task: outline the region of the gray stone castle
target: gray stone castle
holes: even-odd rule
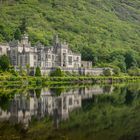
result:
[[[15,68],[17,71],[21,66],[24,70],[25,69],[27,68],[27,64],[31,69],[35,69],[38,65],[40,67],[42,74],[50,74],[55,68],[59,67],[64,71],[74,72],[80,74],[86,74],[99,75],[103,73],[103,69],[101,68],[92,68],[92,62],[90,61],[82,61],[81,58],[81,54],[75,53],[70,50],[69,45],[65,42],[63,42],[63,43],[59,40],[58,35],[54,36],[53,41],[53,45],[51,46],[45,46],[40,43],[36,43],[36,45],[35,46],[31,46],[31,42],[30,42],[27,34],[24,34],[22,37],[21,41],[14,40],[10,42],[8,43],[10,44],[1,44],[0,47],[0,55],[5,54],[6,54],[9,56],[11,63]]]

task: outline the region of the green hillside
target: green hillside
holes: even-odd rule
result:
[[[1,0],[0,7],[0,42],[11,41],[9,40],[13,39],[15,30],[19,27],[21,23],[21,19],[26,18],[27,22],[27,27],[30,38],[33,44],[39,40],[46,45],[50,45],[52,40],[53,34],[58,33],[62,40],[67,40],[70,44],[70,46],[73,50],[81,52],[85,60],[92,60],[95,65],[112,65],[119,66],[123,72],[126,68],[130,68],[132,66],[140,66],[140,0],[14,0]]]

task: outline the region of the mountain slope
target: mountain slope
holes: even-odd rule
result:
[[[2,42],[6,40],[8,41],[13,38],[13,35],[16,29],[20,24],[21,18],[26,17],[27,21],[28,28],[28,32],[31,40],[33,44],[38,40],[42,42],[47,45],[51,44],[53,34],[58,33],[62,39],[66,39],[70,43],[73,50],[82,52],[84,58],[100,62],[101,61],[109,63],[111,62],[110,54],[116,51],[124,54],[129,50],[135,54],[137,59],[139,60],[140,44],[140,0],[77,0],[37,0],[15,0],[17,1],[2,2],[0,7],[1,11],[0,18],[0,41]]]

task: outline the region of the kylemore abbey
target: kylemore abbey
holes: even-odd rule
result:
[[[31,42],[30,42],[27,34],[24,34],[22,37],[21,41],[15,40],[12,41],[7,44],[0,44],[0,55],[1,55],[5,54],[9,56],[11,63],[14,66],[15,70],[19,70],[20,66],[21,67],[24,69],[26,69],[27,65],[29,66],[33,74],[34,72],[36,67],[40,67],[42,75],[50,74],[53,71],[58,67],[60,67],[63,71],[74,72],[80,74],[102,75],[104,69],[100,68],[92,68],[92,62],[90,61],[82,61],[81,54],[75,53],[71,51],[67,42],[63,42],[63,44],[59,39],[58,35],[55,35],[53,39],[52,46],[45,46],[40,43],[36,43],[36,45],[35,46],[31,46]]]

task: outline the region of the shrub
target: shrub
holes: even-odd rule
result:
[[[35,76],[41,76],[41,71],[39,67],[36,67]]]
[[[66,76],[73,76],[71,75],[73,74],[68,71],[65,72]]]
[[[119,67],[115,67],[113,70],[114,75],[120,75],[120,74],[121,71]]]
[[[42,80],[41,79],[37,79],[36,81],[36,85],[39,85],[37,86],[42,85]]]
[[[57,69],[51,73],[50,76],[62,77],[66,74],[59,68],[55,68]]]
[[[21,40],[21,32],[19,28],[17,28],[14,34],[14,39],[19,40]]]
[[[106,76],[111,76],[112,74],[110,69],[104,69],[103,73],[105,77]]]
[[[35,89],[36,94],[37,98],[39,98],[41,94],[41,89]]]
[[[23,70],[21,66],[20,66],[19,70],[20,68],[19,74],[22,76],[26,76],[27,74],[28,73],[24,70]]]
[[[11,69],[10,72],[12,75],[17,76],[19,75],[18,72],[13,69]]]
[[[9,69],[10,63],[9,59],[6,55],[2,55],[0,58],[0,66],[1,70],[5,71]]]
[[[131,76],[140,76],[140,69],[137,67],[130,67],[132,68],[128,69],[128,74]]]

